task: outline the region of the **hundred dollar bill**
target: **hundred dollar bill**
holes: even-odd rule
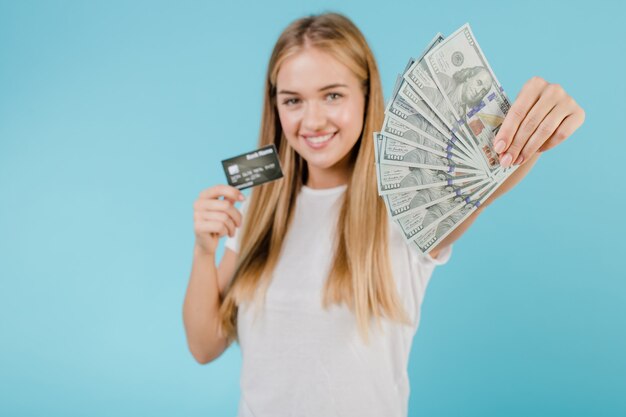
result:
[[[457,119],[451,110],[437,86],[431,75],[423,55],[422,57],[414,61],[409,70],[404,73],[404,78],[417,94],[426,104],[431,110],[446,126],[450,130],[456,135],[462,137],[467,140],[466,136],[460,131]],[[437,34],[428,47],[426,53],[430,52],[445,39],[441,34]]]
[[[430,108],[427,104],[415,91],[408,83],[404,82],[400,84],[396,100],[398,100],[400,105],[400,110],[396,107],[391,107],[389,111],[397,116],[405,118],[401,112],[402,107],[410,109],[411,114],[416,113],[414,124],[415,126],[424,130],[430,130],[433,128],[446,137],[451,136],[451,131],[443,124],[439,118]]]
[[[428,206],[453,197],[466,193],[472,187],[492,181],[489,177],[481,180],[471,180],[466,183],[427,188],[422,190],[399,192],[382,196],[392,218],[394,219],[408,214],[414,211],[420,210]]]
[[[412,238],[411,245],[423,254],[427,253],[446,237],[460,224],[474,212],[489,198],[498,187],[498,183],[493,183],[479,192],[481,195],[468,198],[458,203],[445,213],[443,213],[434,221]]]
[[[450,143],[456,148],[460,149],[468,160],[476,157],[476,153],[469,151],[468,145],[458,141],[459,137],[451,132],[439,119],[404,79],[402,75],[398,75],[391,98],[387,103],[385,110],[385,114],[394,116],[410,126],[417,132],[445,143]]]
[[[482,161],[477,158],[477,154],[470,143],[466,139],[445,127],[442,129],[446,132],[442,134],[440,130],[433,127],[434,122],[437,117],[433,112],[432,116],[427,113],[432,113],[424,101],[413,89],[408,83],[403,82],[396,98],[396,102],[404,106],[391,107],[391,113],[397,117],[400,113],[396,107],[411,109],[412,113],[407,117],[402,117],[414,130],[426,132],[432,136],[445,140],[461,150],[467,159],[476,160],[476,162]]]
[[[407,144],[381,134],[379,134],[379,139],[382,139],[379,157],[381,163],[386,163],[392,165],[399,165],[430,169],[447,170],[453,167],[455,171],[463,173],[480,173],[483,171],[471,166],[465,165],[463,161],[453,155],[449,154],[443,156],[432,153],[417,145],[415,146]]]
[[[497,154],[493,149],[493,139],[511,105],[471,31],[469,24],[465,24],[453,34],[444,40],[426,55],[425,59],[433,79],[456,118],[466,126],[471,132],[475,147],[479,150],[490,170],[496,169],[499,165]]]
[[[467,138],[469,134],[463,133],[463,125],[459,125],[451,110],[443,98],[430,74],[424,58],[426,54],[436,47],[444,38],[441,34],[437,34],[420,57],[412,62],[408,69],[402,74],[406,85],[398,86],[399,90],[398,94],[415,109],[422,114],[423,117],[436,127],[446,136],[452,136],[460,138],[467,154],[473,157],[480,157]]]
[[[459,173],[452,168],[447,170],[440,170],[410,167],[385,164],[380,162],[380,154],[379,150],[381,146],[379,143],[378,132],[374,132],[373,137],[375,154],[378,191],[380,195],[390,194],[401,191],[407,191],[418,190],[432,187],[456,184],[466,182],[470,180],[483,179],[489,177],[485,174],[471,174]]]
[[[481,166],[485,169],[488,169],[486,162],[480,152],[476,147],[475,140],[471,140],[466,138],[473,138],[462,121],[457,121],[456,125],[451,128],[446,136],[453,138],[453,142],[463,149],[465,154],[469,155],[477,166]],[[413,106],[421,108],[425,106],[425,101],[418,95],[414,93],[410,95],[406,92],[408,88],[398,94]],[[417,99],[423,106],[417,106],[413,104]],[[421,109],[419,112],[424,115]]]
[[[423,118],[443,135],[447,137],[451,134],[450,130],[432,110],[424,100],[420,98],[411,85],[401,82],[398,86],[397,96],[401,97],[406,102],[405,105],[409,105],[411,109],[421,114]],[[393,108],[387,110],[395,113]],[[395,115],[400,116],[400,113]]]
[[[443,154],[450,154],[455,156],[469,165],[474,165],[474,160],[466,155],[458,146],[458,144],[444,137],[434,137],[416,128],[411,126],[405,121],[392,114],[386,114],[381,131],[385,135],[404,143],[415,146],[421,145],[422,149],[427,149],[433,153],[440,155]]]
[[[462,156],[469,161],[476,157],[476,153],[468,151],[468,145],[459,141],[458,137],[451,132],[437,117],[423,100],[422,101],[403,78],[402,75],[398,75],[394,87],[391,98],[387,103],[385,109],[385,114],[392,116],[400,120],[406,125],[410,126],[412,130],[421,135],[424,135],[432,140],[438,140],[439,142],[449,144],[460,151]]]
[[[462,202],[476,198],[482,189],[489,186],[489,181],[482,181],[466,188],[465,192],[451,197],[430,205],[419,210],[415,210],[401,217],[394,219],[399,225],[406,241],[411,242],[414,237],[426,227],[430,224],[438,220],[442,215],[451,211]]]

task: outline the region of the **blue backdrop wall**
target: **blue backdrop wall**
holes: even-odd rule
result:
[[[451,262],[435,271],[423,306],[421,327],[414,341],[409,371],[411,382],[410,415],[445,416],[626,416],[626,287],[622,238],[626,234],[623,159],[626,149],[621,123],[626,112],[624,7],[619,2],[537,1],[510,2],[322,1],[299,2],[1,1],[0,15],[0,414],[10,416],[235,416],[239,395],[240,351],[237,344],[207,366],[198,365],[187,350],[182,321],[182,304],[191,265],[193,240],[192,204],[201,190],[224,180],[220,160],[256,147],[264,72],[275,39],[290,21],[302,15],[330,10],[346,13],[362,29],[377,57],[387,97],[408,57],[418,54],[437,31],[448,34],[469,21],[492,67],[512,99],[533,74],[563,85],[588,113],[584,126],[562,145],[544,155],[524,182],[489,208],[457,244]]]

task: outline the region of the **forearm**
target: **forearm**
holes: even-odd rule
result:
[[[205,363],[211,360],[217,353],[221,351],[220,347],[224,342],[223,338],[218,337],[217,327],[220,302],[216,263],[214,255],[202,253],[195,247],[192,268],[183,307],[183,318],[189,349],[196,360],[201,363]]]
[[[505,181],[502,184],[484,203],[446,237],[440,242],[430,252],[431,256],[436,258],[440,250],[456,241],[471,225],[485,208],[498,198],[510,190],[525,177],[537,160],[540,154],[538,153],[522,165]]]

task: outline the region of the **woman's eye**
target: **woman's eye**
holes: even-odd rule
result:
[[[343,96],[340,95],[342,94],[336,93],[330,93],[327,95],[327,99],[330,101],[333,101]]]
[[[298,103],[298,99],[296,98],[290,98],[285,100],[284,99],[283,104],[290,106],[288,105],[294,105]]]

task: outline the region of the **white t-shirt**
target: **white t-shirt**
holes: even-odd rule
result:
[[[412,341],[419,323],[420,307],[426,287],[435,266],[448,262],[452,247],[442,250],[437,259],[418,253],[406,243],[397,224],[390,219],[389,250],[394,277],[398,287],[398,293],[413,323],[412,327],[382,319],[384,334],[380,333],[375,325],[371,326],[369,346],[364,344],[358,331],[355,316],[345,305],[334,305],[327,311],[321,307],[322,289],[333,260],[332,245],[342,196],[348,185],[325,189],[314,189],[304,186],[297,199],[294,218],[283,244],[283,250],[268,290],[265,305],[258,316],[254,317],[254,305],[241,304],[238,313],[238,334],[242,355],[241,394],[238,417],[280,417],[284,416],[339,417],[405,417],[408,412],[409,384],[407,370]],[[238,252],[238,228],[236,235],[226,240],[225,247]],[[244,202],[242,210],[248,205]]]

